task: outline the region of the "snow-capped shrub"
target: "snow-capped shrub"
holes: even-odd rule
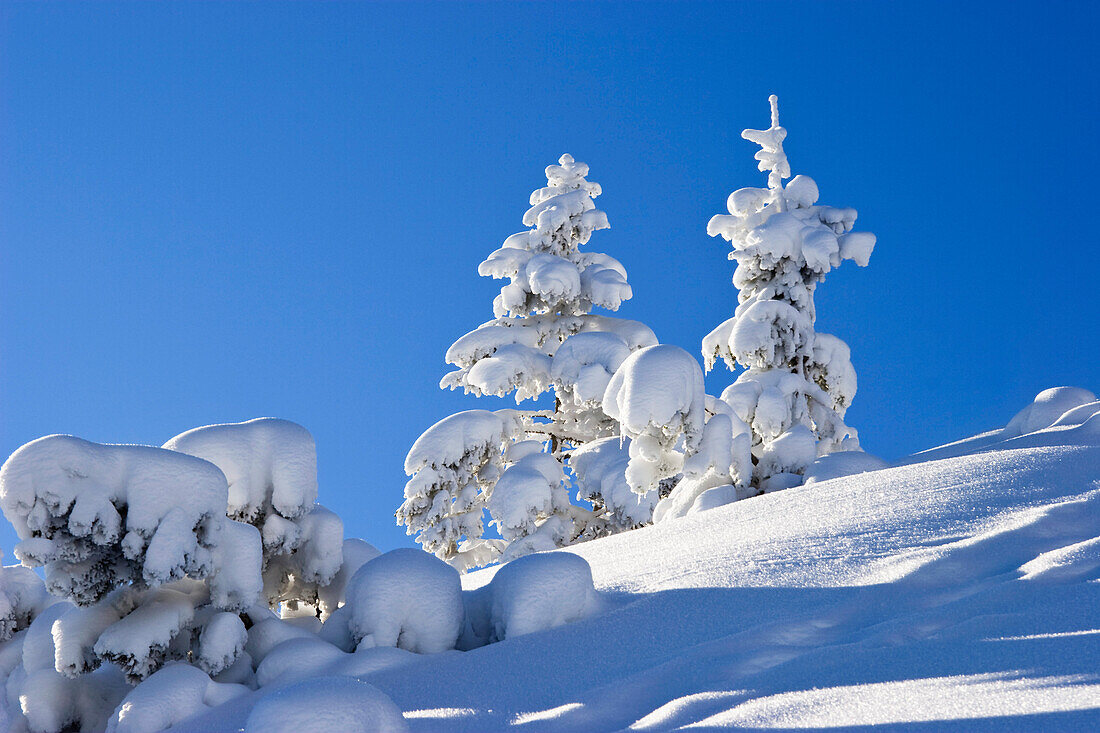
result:
[[[351,677],[320,677],[300,682],[277,690],[265,696],[254,706],[245,723],[244,733],[301,733],[305,731],[340,731],[344,733],[407,733],[408,727],[399,708],[383,693],[374,687]]]
[[[694,358],[681,348],[670,345],[657,345],[634,352],[624,361],[608,384],[603,401],[604,411],[619,422],[623,434],[631,439],[629,450],[630,459],[624,476],[634,492],[644,495],[657,489],[660,481],[674,476],[682,470],[684,458],[697,450],[702,434],[705,417],[705,396],[702,373]]]
[[[313,635],[289,639],[277,645],[266,655],[256,670],[256,682],[261,688],[276,683],[283,684],[315,675],[318,671],[343,657],[346,652]]]
[[[747,487],[752,471],[750,447],[751,441],[747,426],[731,411],[712,415],[705,425],[698,450],[684,462],[683,477],[666,497],[659,502],[653,513],[653,522],[659,522],[690,514],[704,506],[708,508],[716,506],[715,501],[722,497],[732,501],[754,495]],[[698,503],[705,494],[708,498],[702,503]]]
[[[434,653],[453,649],[463,626],[463,604],[460,578],[457,570],[431,555],[414,549],[397,549],[384,554],[364,564],[348,582],[347,603],[351,611],[348,627],[357,645],[369,636],[373,645],[397,647],[418,653]]]
[[[1052,426],[1066,413],[1075,408],[1098,401],[1096,395],[1085,389],[1073,387],[1056,387],[1039,392],[1032,403],[1019,412],[1009,421],[1004,430],[1005,437],[1013,437],[1041,430]]]
[[[446,352],[446,361],[458,368],[443,378],[440,385],[478,395],[514,395],[518,403],[551,391],[554,395],[553,410],[511,411],[510,424],[492,438],[493,450],[487,451],[482,441],[462,444],[457,454],[448,454],[443,421],[427,431],[412,449],[405,471],[412,476],[397,517],[426,549],[463,570],[541,550],[554,548],[636,525],[641,511],[628,518],[599,502],[590,509],[571,503],[568,488],[573,479],[567,458],[571,451],[617,432],[616,422],[603,411],[602,397],[610,377],[631,351],[658,343],[651,330],[643,324],[590,313],[595,306],[614,311],[632,294],[622,264],[606,254],[579,251],[594,231],[609,227],[605,214],[594,207],[601,186],[586,180],[588,166],[566,155],[546,169],[547,186],[533,192],[523,221],[530,229],[511,236],[478,267],[479,274],[509,281],[494,301],[494,319],[458,339]],[[500,442],[534,442],[555,466],[496,449]],[[505,536],[503,540],[484,539],[482,516],[486,509]],[[596,493],[575,484],[579,500]]]
[[[594,588],[591,570],[587,562],[579,556],[568,552],[551,552],[528,555],[506,564],[498,571],[489,585],[490,609],[490,641],[499,641],[581,620],[597,611],[601,602]]]
[[[245,652],[257,668],[272,650],[288,640],[298,638],[309,638],[313,636],[310,631],[298,627],[265,611],[266,617],[256,614],[252,626],[248,630]]]
[[[108,733],[157,733],[184,721],[207,708],[214,707],[249,692],[248,688],[241,685],[216,683],[199,669],[185,664],[172,664],[163,668],[129,693],[115,711],[106,728]]]
[[[739,303],[733,316],[704,337],[702,348],[707,371],[720,357],[730,369],[745,368],[729,403],[752,431],[752,454],[756,463],[751,485],[761,491],[797,485],[809,464],[818,456],[840,450],[858,450],[857,434],[842,421],[856,391],[856,378],[847,344],[834,336],[815,332],[814,290],[829,272],[847,259],[866,267],[875,243],[874,234],[852,231],[857,215],[854,209],[818,205],[819,188],[809,176],[796,176],[783,186],[791,171],[782,145],[788,132],[778,124],[777,98],[771,96],[772,122],[768,130],[744,130],[742,136],[762,147],[756,155],[760,170],[768,172],[768,188],[744,188],[732,193],[727,202],[728,214],[714,216],[708,224],[708,234],[725,238],[734,247],[730,257],[737,262],[733,281],[739,292]]]
[[[316,452],[314,440],[305,428],[290,421],[273,418],[259,418],[241,423],[211,425],[192,429],[166,441],[164,448],[204,459],[220,468],[228,481],[228,502],[225,510],[229,517],[251,524],[261,531],[263,546],[263,590],[268,603],[273,607],[283,603],[294,609],[299,601],[319,607],[320,589],[331,581],[340,568],[343,533],[342,521],[335,514],[317,504]],[[319,608],[319,612],[328,613],[333,609]]]
[[[319,589],[319,600],[321,609],[325,611],[326,615],[335,612],[345,600],[347,583],[354,574],[362,565],[380,555],[380,551],[368,542],[357,538],[349,538],[342,541],[342,563],[339,570],[328,584]]]

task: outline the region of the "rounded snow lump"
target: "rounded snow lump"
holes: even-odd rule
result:
[[[406,733],[408,729],[401,712],[389,697],[374,687],[350,677],[318,677],[282,688],[264,697],[254,706],[245,723],[244,733],[301,733],[305,731],[339,731],[343,733]]]
[[[1033,402],[1015,415],[1005,428],[1005,436],[1010,437],[1023,435],[1050,427],[1064,414],[1074,408],[1096,401],[1096,396],[1088,390],[1074,387],[1056,387],[1039,392]]]
[[[590,565],[581,557],[567,551],[527,555],[507,563],[496,574],[490,584],[492,641],[498,641],[551,628],[583,619],[592,614],[599,605],[599,598],[594,588]]]
[[[459,572],[431,554],[416,549],[404,548],[385,553],[364,564],[349,580],[346,596],[351,612],[348,627],[356,644],[370,636],[376,646],[396,647],[419,653],[435,653],[453,649],[463,626],[464,613]]]

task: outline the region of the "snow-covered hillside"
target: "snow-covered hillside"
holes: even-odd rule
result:
[[[24,568],[5,568],[0,578],[0,611],[11,639],[0,644],[5,694],[0,700],[0,722],[10,731],[68,730],[66,720],[84,720],[84,729],[150,733],[158,731],[487,731],[508,729],[562,731],[851,728],[877,725],[910,730],[1097,730],[1100,721],[1100,403],[1086,390],[1048,389],[1002,429],[912,456],[891,467],[864,453],[828,454],[809,469],[806,485],[710,509],[464,575],[419,549],[378,552],[360,540],[344,541],[344,568],[318,591],[299,587],[300,611],[284,608],[281,619],[262,605],[239,612],[213,592],[232,561],[214,554],[213,577],[195,574],[148,591],[135,588],[84,608],[46,600],[39,582]],[[57,438],[32,443],[5,464],[4,495],[12,503],[23,478],[60,513],[66,504],[45,488],[53,474],[29,472],[28,455],[46,461]],[[85,456],[130,456],[130,473],[148,465],[133,449],[73,443]],[[203,469],[180,454],[143,448],[156,462]],[[138,630],[151,635],[146,652],[120,656],[108,637],[136,649]],[[245,422],[234,434],[290,425]],[[46,575],[66,579],[63,562]],[[274,554],[270,563],[306,562]]]
[[[607,608],[589,619],[468,651],[425,656],[379,648],[325,658],[310,653],[289,664],[281,684],[354,666],[359,677],[390,696],[413,731],[522,729],[563,731],[860,727],[875,724],[914,730],[1096,730],[1100,719],[1100,414],[1025,435],[975,441],[976,453],[959,448],[915,456],[911,463],[771,494],[569,548],[588,561]],[[263,689],[180,724],[175,730],[239,730]],[[465,576],[467,591],[488,583],[495,567]]]

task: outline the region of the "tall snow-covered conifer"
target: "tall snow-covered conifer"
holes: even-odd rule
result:
[[[518,403],[552,392],[554,409],[501,411],[489,432],[479,428],[490,422],[484,410],[458,414],[432,427],[417,442],[405,466],[411,477],[396,515],[425,548],[463,569],[554,547],[648,521],[657,497],[610,490],[603,470],[592,470],[581,480],[568,463],[569,454],[585,444],[618,435],[618,425],[603,409],[604,392],[617,367],[634,351],[657,343],[651,329],[640,323],[591,313],[596,306],[613,312],[632,295],[622,264],[606,254],[579,250],[595,231],[609,227],[606,215],[594,206],[601,186],[586,180],[588,166],[564,154],[557,164],[546,167],[547,186],[534,191],[522,223],[531,228],[511,236],[478,267],[479,274],[509,281],[493,302],[494,318],[457,340],[446,353],[446,361],[458,368],[442,378],[441,386],[479,395],[513,395]],[[486,508],[504,540],[483,539],[481,515]],[[571,482],[592,509],[571,503],[567,487]],[[605,459],[599,466],[619,464]]]
[[[835,336],[815,332],[814,290],[829,271],[848,259],[866,267],[875,243],[874,234],[851,231],[858,213],[853,209],[818,205],[818,185],[807,176],[797,175],[784,185],[791,172],[782,144],[788,132],[779,124],[777,98],[771,95],[771,126],[765,130],[745,130],[741,136],[761,146],[756,155],[759,169],[768,173],[768,188],[743,188],[732,193],[727,201],[728,215],[715,215],[708,224],[708,235],[725,237],[734,247],[729,257],[737,263],[733,280],[740,293],[735,315],[714,329],[703,341],[703,354],[708,371],[720,356],[732,370],[737,364],[745,369],[721,397],[751,429],[754,466],[753,486],[764,491],[797,485],[807,465],[820,455],[840,450],[858,449],[857,433],[843,422],[844,414],[856,391],[856,380],[847,345]]]

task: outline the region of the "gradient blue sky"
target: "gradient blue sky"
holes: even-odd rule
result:
[[[502,404],[438,390],[445,348],[489,317],[499,283],[477,277],[476,264],[515,230],[546,165],[566,151],[589,163],[612,226],[589,243],[626,264],[635,295],[620,314],[650,323],[662,341],[690,349],[735,307],[727,243],[706,237],[705,225],[733,189],[763,183],[740,129],[767,125],[767,94],[778,93],[792,169],[816,178],[825,203],[857,207],[860,227],[880,238],[869,269],[847,263],[818,290],[819,328],[849,341],[860,390],[849,415],[867,450],[891,459],[1002,424],[1040,389],[1068,383],[1097,390],[1100,263],[1092,181],[1098,158],[1097,3],[933,3],[734,2],[721,4],[0,4],[0,454],[44,434],[65,431],[96,441],[158,444],[189,427],[272,414],[301,422],[317,437],[322,501],[344,517],[347,532],[387,549],[411,542],[391,519],[404,483],[402,457],[422,430],[454,410]],[[732,377],[721,368],[707,381],[718,392]],[[0,546],[9,551],[15,534],[4,524]]]

